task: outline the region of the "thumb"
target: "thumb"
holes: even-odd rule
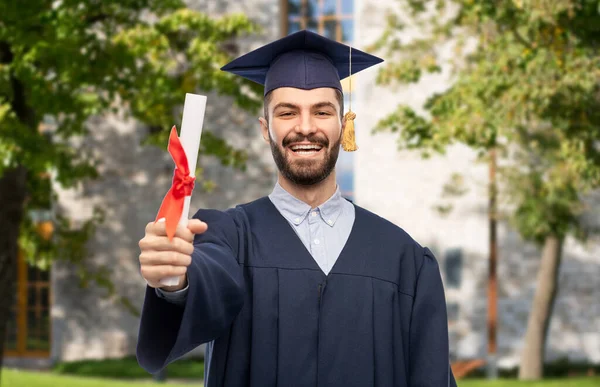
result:
[[[199,234],[203,233],[207,230],[208,226],[205,222],[203,222],[198,219],[190,219],[187,226],[190,231],[195,234]]]

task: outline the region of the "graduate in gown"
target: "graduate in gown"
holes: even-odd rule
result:
[[[429,249],[420,245],[399,227],[343,198],[335,179],[335,166],[340,148],[355,151],[353,113],[343,114],[343,92],[340,80],[383,61],[376,57],[308,31],[300,31],[249,53],[222,68],[264,85],[266,116],[260,119],[262,135],[270,147],[279,172],[277,183],[270,195],[225,211],[199,210],[186,228],[179,225],[174,241],[168,242],[163,223],[150,223],[140,244],[142,274],[148,283],[140,322],[137,355],[140,366],[153,374],[198,346],[206,343],[204,386],[249,387],[432,387],[457,386],[450,367],[445,295],[437,261]],[[160,285],[160,277],[180,275],[180,284],[172,288]]]

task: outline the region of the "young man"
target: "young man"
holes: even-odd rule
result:
[[[206,343],[205,386],[292,387],[296,386],[349,387],[436,387],[456,385],[449,365],[447,320],[444,292],[437,262],[430,250],[421,246],[397,226],[342,198],[335,180],[335,166],[341,142],[353,142],[344,136],[349,125],[343,114],[343,96],[340,80],[349,75],[349,47],[303,30],[241,57],[222,68],[265,85],[265,117],[260,119],[263,139],[269,144],[279,172],[277,185],[269,196],[225,211],[199,210],[186,228],[180,226],[172,243],[166,238],[165,222],[149,223],[140,245],[141,273],[148,283],[141,319],[137,355],[140,365],[153,374],[202,343]],[[352,48],[352,75],[382,60]],[[171,288],[160,285],[161,278],[180,275],[180,284]]]

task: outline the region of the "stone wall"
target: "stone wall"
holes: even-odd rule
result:
[[[59,207],[74,218],[81,221],[90,216],[92,205],[100,205],[106,212],[106,221],[90,243],[91,255],[88,259],[92,266],[107,265],[113,269],[112,278],[120,294],[129,297],[137,307],[141,308],[145,284],[139,273],[138,258],[139,252],[138,241],[143,237],[145,225],[155,217],[161,202],[170,185],[173,168],[172,161],[166,149],[167,144],[161,149],[139,145],[147,130],[141,125],[117,115],[96,118],[90,121],[91,135],[82,146],[92,149],[103,158],[101,179],[75,190],[61,192]],[[58,263],[53,269],[52,346],[52,359],[65,361],[92,358],[119,357],[134,354],[137,337],[138,318],[130,314],[112,300],[102,298],[103,291],[93,286],[87,289],[79,289],[73,267]],[[268,194],[272,189],[276,176],[268,145],[263,142],[257,117],[234,108],[230,99],[209,94],[203,131],[212,131],[227,138],[233,145],[246,148],[249,153],[248,170],[244,173],[222,166],[214,159],[201,157],[200,162],[206,169],[205,177],[216,182],[217,186],[212,193],[204,193],[196,188],[191,205],[192,211],[202,208],[214,208],[223,209]],[[280,36],[279,25],[272,22],[279,17],[279,2],[275,0],[261,0],[250,2],[222,1],[190,1],[191,6],[216,16],[231,12],[243,12],[265,27],[264,34],[256,38],[239,41],[239,52],[245,52]]]
[[[423,160],[415,152],[397,152],[394,136],[387,134],[370,135],[370,129],[399,103],[409,103],[418,108],[432,92],[443,90],[448,84],[448,73],[428,77],[419,84],[392,90],[375,86],[376,68],[366,70],[356,77],[353,110],[357,113],[356,126],[359,149],[354,156],[356,203],[400,225],[419,242],[430,247],[437,256],[445,283],[450,316],[451,351],[454,358],[484,357],[486,352],[486,290],[488,243],[486,185],[488,167],[474,163],[474,153],[462,146],[453,147],[446,156]],[[139,275],[137,259],[139,252],[137,243],[142,236],[145,224],[153,219],[170,184],[172,163],[166,149],[139,146],[146,130],[137,123],[125,121],[120,116],[107,116],[92,121],[93,135],[85,144],[103,155],[102,179],[77,191],[63,192],[60,204],[76,218],[87,218],[92,204],[100,204],[107,212],[107,221],[91,243],[92,263],[109,265],[114,268],[113,278],[120,293],[131,298],[140,307],[145,284]],[[101,297],[102,291],[92,288],[83,290],[77,287],[74,272],[64,265],[57,265],[53,272],[53,358],[65,360],[88,358],[118,357],[135,352],[138,319]],[[550,359],[562,356],[600,362],[600,288],[594,285],[600,276],[600,244],[594,239],[586,246],[569,239],[566,246],[548,347]],[[191,208],[225,208],[269,193],[275,180],[275,170],[267,145],[261,140],[257,117],[234,110],[227,99],[209,95],[205,129],[225,135],[234,145],[246,147],[250,154],[247,173],[241,173],[221,166],[214,160],[202,159],[208,177],[219,184],[212,194],[195,193]],[[498,277],[500,285],[498,341],[501,366],[516,364],[533,294],[540,253],[536,247],[521,241],[516,233],[504,224],[500,224]],[[257,39],[240,41],[240,52],[247,52],[279,36],[279,0],[265,0],[254,2],[214,1],[193,1],[192,6],[214,15],[242,11],[265,27],[265,35]],[[381,33],[384,9],[392,1],[356,0],[355,47],[363,49]],[[445,218],[434,209],[437,205],[451,203],[441,197],[443,186],[454,171],[464,174],[467,191],[460,199],[452,201],[453,209]],[[460,256],[459,282],[456,286],[447,278],[446,265],[454,252]],[[589,219],[600,219],[597,211]]]
[[[357,76],[355,105],[358,151],[355,157],[355,199],[358,204],[392,221],[403,228],[420,243],[430,247],[439,261],[445,285],[449,310],[452,358],[485,358],[487,350],[486,331],[488,256],[488,230],[486,189],[488,170],[486,165],[476,164],[474,153],[464,146],[454,146],[445,155],[423,160],[417,152],[397,151],[395,136],[387,133],[372,135],[371,130],[379,120],[394,110],[398,104],[408,104],[419,110],[428,95],[444,90],[449,84],[447,68],[440,74],[425,77],[419,84],[386,89],[375,84],[377,69],[368,69]],[[600,361],[600,287],[596,285],[600,269],[600,241],[596,238],[583,245],[570,239],[566,244],[559,282],[559,289],[549,335],[548,360],[566,356],[574,360]],[[535,286],[535,282],[541,251],[535,246],[523,242],[515,231],[501,222],[498,236],[499,250],[498,353],[501,366],[514,366],[518,360]],[[359,0],[356,7],[356,47],[363,50],[383,32],[383,13],[391,1]],[[454,173],[460,173],[465,177],[464,184],[467,191],[460,199],[449,200],[442,197],[443,187]],[[456,285],[450,284],[445,268],[447,261],[457,251],[463,264],[459,267],[460,282]],[[599,222],[600,201],[596,198],[587,217],[588,221]],[[435,209],[439,204],[452,204],[453,210],[444,217]],[[441,55],[451,55],[443,50]],[[404,39],[411,36],[410,30]]]

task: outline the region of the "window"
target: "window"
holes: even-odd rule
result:
[[[353,45],[354,35],[354,0],[282,0],[282,18],[283,22],[282,29],[286,35],[305,29],[318,33],[329,38],[349,45]],[[353,153],[340,150],[337,166],[337,181],[343,196],[354,201],[354,186]],[[349,96],[352,91],[349,85],[348,79],[341,81],[344,88],[344,96],[345,114],[349,106]]]
[[[342,196],[350,200],[354,201],[354,152],[345,152],[342,148],[340,150],[338,161],[336,166],[337,180]],[[344,102],[345,110],[348,111],[349,103],[349,92],[344,92]],[[344,82],[342,86],[346,86]]]
[[[41,270],[28,264],[24,255],[20,250],[14,270],[15,279],[11,293],[12,297],[5,340],[5,352],[7,356],[24,357],[48,357],[50,352],[51,329],[50,324],[50,270]],[[36,225],[38,231],[42,237],[47,239],[51,237],[54,229],[51,217],[52,199],[50,174],[42,173],[37,178],[30,181],[32,185],[28,214]],[[51,140],[56,127],[56,121],[50,116],[46,115],[38,128],[39,132]]]
[[[446,281],[449,288],[459,288],[461,284],[462,274],[462,249],[457,248],[447,250],[444,264],[445,268]]]
[[[283,4],[284,26],[283,30],[286,35],[305,29],[313,31],[330,38],[341,42],[350,43],[353,41],[354,27],[353,12],[354,14],[354,0],[282,0]]]
[[[17,264],[15,268],[16,280],[14,284],[13,299],[8,321],[5,351],[7,356],[26,357],[30,356],[41,357],[49,356],[50,349],[50,272],[38,269],[27,264],[23,255],[19,254]]]
[[[458,303],[454,302],[450,302],[448,303],[447,304],[447,317],[450,324],[455,322],[458,321],[460,308]]]

